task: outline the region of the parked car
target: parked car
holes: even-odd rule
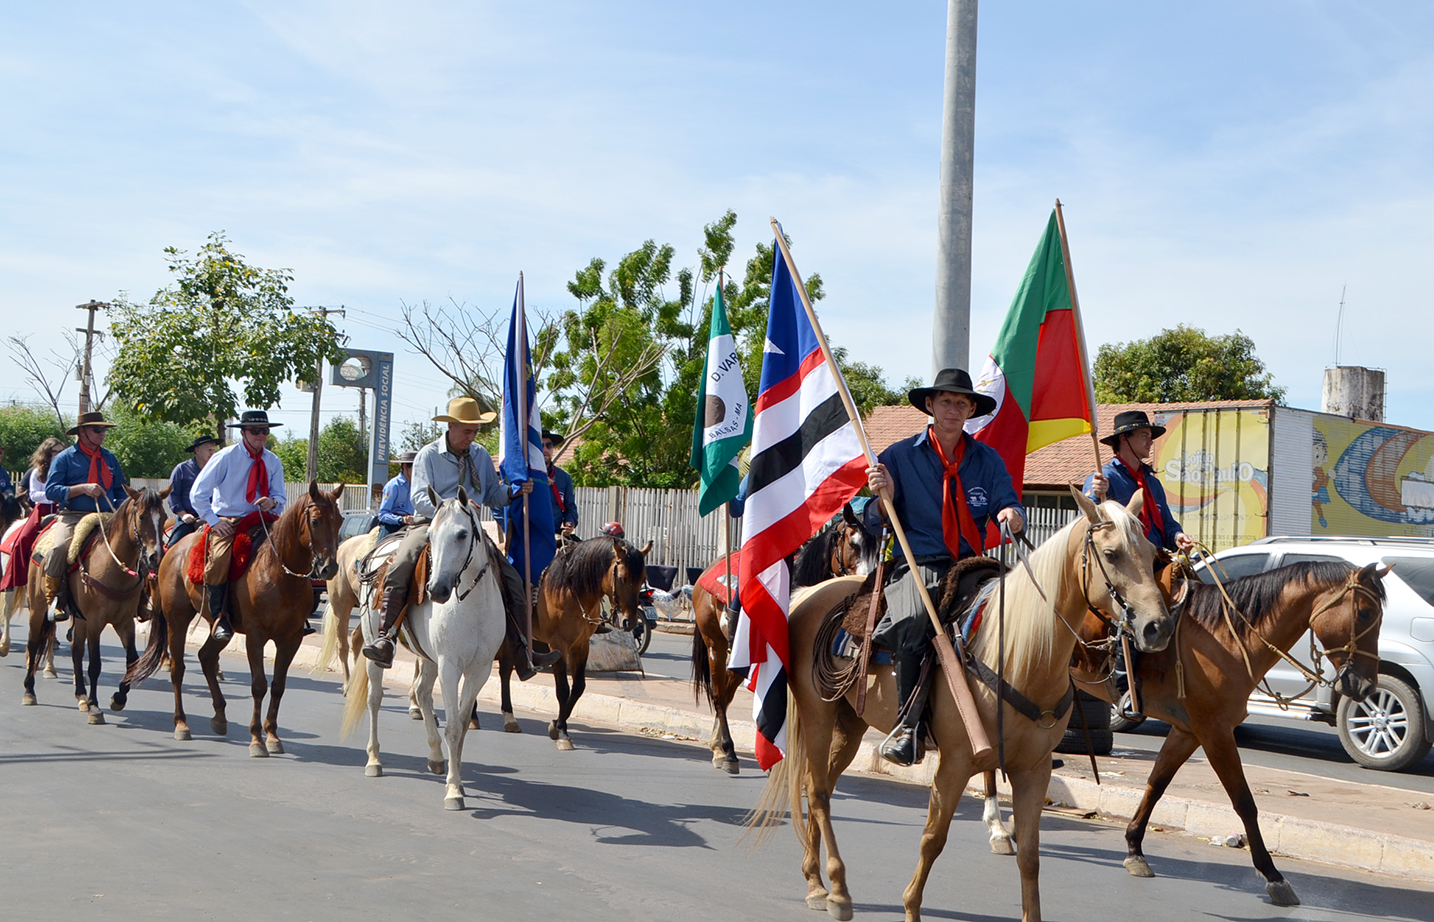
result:
[[[1384,581],[1388,597],[1379,636],[1380,674],[1377,690],[1364,702],[1356,702],[1325,686],[1315,687],[1283,708],[1260,687],[1249,697],[1249,713],[1296,720],[1315,720],[1335,726],[1344,749],[1358,764],[1376,770],[1399,771],[1418,764],[1429,753],[1434,737],[1434,595],[1434,539],[1407,538],[1269,537],[1216,554],[1222,580],[1250,575],[1301,561],[1342,561],[1361,566],[1377,562],[1394,568]],[[1270,687],[1284,697],[1299,695],[1310,683],[1292,666],[1281,659],[1266,675]],[[1291,656],[1310,667],[1310,639],[1308,634],[1289,650]],[[1205,565],[1199,567],[1201,581],[1214,582]]]
[[[340,544],[352,537],[371,531],[377,521],[375,513],[368,509],[343,511],[343,521],[338,539]]]

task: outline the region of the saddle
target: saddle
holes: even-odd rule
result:
[[[380,540],[369,552],[359,566],[360,580],[373,588],[369,606],[371,610],[382,611],[384,602],[384,588],[387,572],[403,535],[399,533]],[[416,562],[409,584],[405,609],[427,601],[427,579],[431,565],[431,549],[426,545]],[[375,566],[373,562],[381,556],[381,560]]]
[[[987,557],[971,557],[959,561],[950,568],[941,583],[940,591],[934,601],[943,624],[962,623],[963,634],[969,635],[979,626],[982,607],[978,604],[986,594],[981,591],[1000,576],[1005,567],[998,561]],[[861,589],[847,603],[841,626],[846,634],[859,642],[865,639],[867,613],[874,581],[874,574],[867,578]],[[886,611],[886,601],[884,593],[878,604],[878,623]]]
[[[73,531],[67,555],[67,572],[72,572],[78,568],[79,562],[88,550],[89,545],[98,539],[100,527],[108,523],[113,513],[92,512],[83,517]],[[33,545],[31,559],[38,565],[43,565],[44,559],[52,547],[54,537],[52,519],[42,527]]]
[[[236,535],[231,549],[229,581],[233,582],[243,577],[251,563],[256,540],[260,540],[265,523],[276,521],[278,517],[272,514],[255,511],[244,516],[236,525]],[[198,536],[191,549],[187,562],[186,575],[190,583],[196,586],[203,586],[210,526],[207,524],[197,532]]]
[[[699,577],[697,584],[709,593],[719,602],[724,605],[730,605],[731,592],[727,579],[727,565],[724,561],[728,558],[724,557],[719,559],[705,570]],[[734,584],[738,574],[738,556],[735,552],[731,557],[731,579]]]

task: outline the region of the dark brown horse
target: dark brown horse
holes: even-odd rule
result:
[[[700,703],[704,696],[714,711],[714,721],[710,739],[713,766],[731,774],[739,773],[739,764],[726,713],[742,680],[727,670],[731,624],[723,617],[726,606],[700,585],[693,588],[694,624],[692,658],[694,690]],[[879,533],[868,530],[849,502],[844,506],[841,518],[825,527],[803,546],[796,556],[792,571],[792,588],[814,585],[832,577],[866,574],[874,570],[882,549]],[[737,560],[732,560],[731,582],[735,584],[737,577]]]
[[[559,750],[573,750],[566,722],[585,687],[585,673],[591,635],[601,622],[600,604],[606,598],[622,620],[618,627],[628,631],[643,617],[639,593],[646,581],[645,557],[639,549],[619,538],[601,536],[561,547],[539,580],[538,613],[533,624],[533,639],[564,655],[552,667],[560,711],[547,730]],[[500,654],[501,704],[506,729],[514,731],[517,727],[512,711],[510,692],[511,662],[505,646]]]
[[[75,675],[75,695],[81,712],[87,714],[89,724],[105,724],[104,713],[98,702],[98,682],[101,669],[100,636],[106,624],[112,627],[124,647],[127,667],[137,660],[134,619],[144,587],[160,565],[163,506],[169,487],[158,493],[148,488],[137,490],[126,487],[128,498],[91,533],[76,569],[66,576],[73,615],[71,649]],[[31,612],[23,704],[35,705],[34,674],[54,634],[55,624],[47,618],[42,565],[31,561],[27,584],[28,604]],[[124,709],[131,681],[123,677],[109,705],[118,712]],[[84,653],[89,652],[88,689],[85,681]]]
[[[337,504],[343,485],[326,494],[311,481],[308,492],[297,498],[271,526],[254,531],[253,559],[243,576],[232,584],[229,599],[235,630],[245,634],[254,706],[250,727],[250,756],[262,757],[285,752],[278,734],[277,716],[289,666],[301,642],[308,615],[313,609],[311,574],[327,580],[337,572],[336,546],[342,518]],[[192,619],[203,607],[204,587],[191,584],[186,574],[191,549],[202,533],[188,535],[172,547],[159,568],[159,607],[152,621],[150,640],[142,657],[131,668],[128,678],[135,682],[151,675],[168,659],[175,702],[175,739],[192,739],[182,703],[185,637]],[[227,734],[226,702],[218,684],[219,656],[225,645],[209,635],[197,652],[214,702],[213,732]],[[264,670],[264,646],[271,640],[276,645],[271,705],[261,721],[263,701],[270,688]],[[206,611],[202,617],[212,622],[213,614]]]

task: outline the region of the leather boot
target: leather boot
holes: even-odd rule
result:
[[[908,766],[921,762],[924,756],[924,726],[926,705],[930,684],[922,675],[922,655],[896,654],[894,658],[899,698],[904,702],[899,724],[882,744],[880,751],[883,758],[897,765]]]
[[[506,637],[514,663],[514,667],[520,681],[528,681],[541,670],[549,667],[561,658],[561,652],[554,650],[534,655],[530,653],[522,631],[512,614],[508,613],[506,619]]]
[[[226,643],[232,639],[233,633],[232,625],[226,607],[228,592],[228,583],[215,586],[211,585],[206,586],[208,597],[208,606],[213,619],[211,633],[212,638],[220,643]]]
[[[407,605],[407,591],[398,589],[390,589],[385,592],[382,624],[379,634],[372,642],[361,649],[363,655],[383,668],[387,669],[392,666],[395,650],[393,636],[398,622]]]
[[[44,575],[44,588],[48,619],[56,623],[68,621],[69,615],[61,595],[63,578]]]

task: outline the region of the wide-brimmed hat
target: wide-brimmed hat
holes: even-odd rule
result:
[[[976,405],[973,416],[978,417],[992,413],[997,407],[995,399],[974,389],[969,375],[966,371],[956,368],[948,368],[940,371],[930,387],[919,387],[909,391],[908,398],[911,404],[924,413],[929,413],[925,402],[937,392],[946,392],[965,395],[973,399]]]
[[[1115,429],[1109,434],[1098,441],[1114,448],[1118,448],[1119,437],[1143,428],[1150,429],[1152,433],[1152,438],[1158,438],[1166,432],[1166,427],[1153,424],[1144,410],[1127,410],[1117,414],[1114,421]]]
[[[112,428],[119,424],[106,421],[100,411],[91,411],[79,415],[76,425],[67,430],[65,434],[73,436],[78,434],[80,429],[88,427]]]
[[[281,423],[271,423],[265,410],[247,410],[242,413],[239,422],[228,424],[226,428],[275,427],[284,425]]]
[[[416,459],[417,453],[415,450],[407,450],[402,452],[398,460],[401,465],[412,465]]]
[[[549,430],[543,429],[541,435],[542,440],[551,442],[557,445],[562,444],[565,440],[563,436]]]
[[[490,423],[497,418],[497,413],[493,411],[482,411],[477,401],[471,397],[457,397],[449,401],[446,414],[435,416],[432,421],[437,422],[471,425],[478,425]]]
[[[195,439],[185,450],[186,453],[194,453],[199,446],[211,443],[218,444],[218,440],[214,436],[207,434],[202,434]]]

